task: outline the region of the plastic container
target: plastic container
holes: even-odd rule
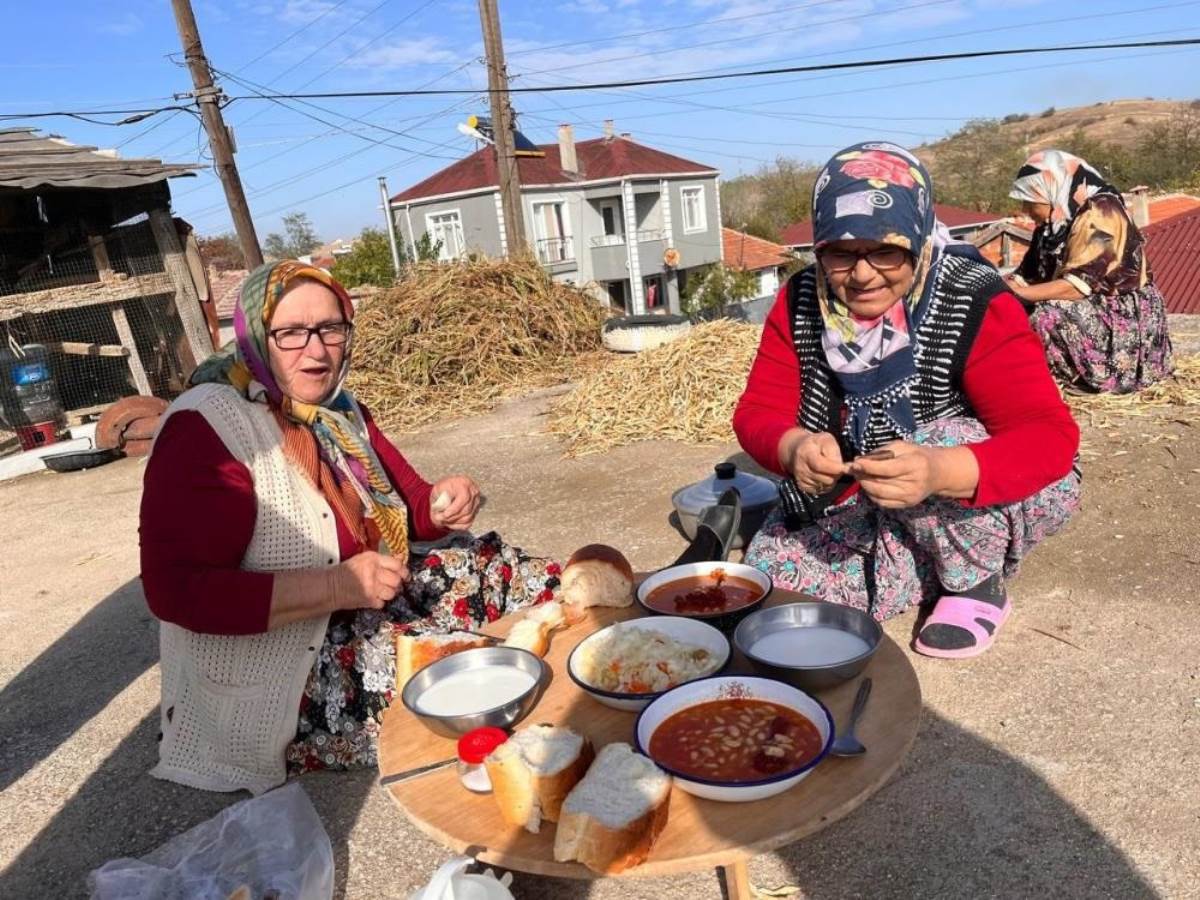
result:
[[[62,406],[51,368],[49,350],[39,343],[0,349],[0,409],[5,420],[18,431],[23,449],[29,450],[55,441],[64,418]]]
[[[458,756],[457,769],[462,785],[474,793],[490,793],[493,789],[483,760],[497,747],[507,741],[509,735],[503,730],[496,727],[482,727],[471,730],[460,737],[457,743]]]
[[[733,462],[717,463],[712,475],[676,491],[672,496],[672,502],[679,517],[681,527],[689,539],[695,538],[698,515],[706,508],[716,505],[719,498],[730,487],[737,488],[741,501],[741,523],[731,548],[743,548],[761,525],[767,514],[779,501],[778,485],[769,479],[739,470]]]
[[[506,873],[498,879],[490,868],[479,874],[466,873],[465,869],[473,863],[472,858],[458,857],[447,862],[437,870],[429,884],[412,894],[410,900],[516,900],[508,888],[512,881],[512,874]]]

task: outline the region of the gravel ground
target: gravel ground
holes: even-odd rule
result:
[[[1194,529],[1200,500],[1200,456],[1193,427],[1167,417],[1134,420],[1126,429],[1089,429],[1084,508],[1064,533],[1035,552],[1012,587],[1017,611],[994,649],[978,660],[956,663],[913,657],[927,704],[916,746],[894,779],[857,812],[804,841],[752,861],[751,880],[763,886],[798,885],[804,898],[899,897],[1200,897],[1200,660],[1200,621],[1194,587],[1200,564]],[[236,799],[187,789],[147,777],[154,758],[159,681],[155,624],[145,608],[137,576],[136,528],[142,463],[128,459],[88,473],[39,475],[0,485],[4,580],[0,584],[0,834],[0,898],[84,897],[86,872],[113,857],[142,855]],[[490,415],[401,440],[401,447],[427,476],[469,470],[484,486],[488,501],[480,521],[534,551],[563,557],[580,544],[599,540],[621,547],[641,570],[661,566],[683,549],[667,522],[670,493],[737,449],[649,442],[585,460],[562,460],[553,441],[539,432],[545,394],[509,404]],[[335,846],[338,898],[407,898],[449,854],[410,826],[367,772],[302,778]],[[516,875],[518,898],[719,898],[722,887],[712,870],[673,880],[625,878],[586,883]],[[913,620],[905,616],[888,624],[891,635],[907,646]]]

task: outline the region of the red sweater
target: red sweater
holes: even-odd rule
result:
[[[1041,342],[1031,329],[1024,310],[1014,296],[1002,292],[991,301],[971,349],[962,376],[962,386],[969,403],[991,437],[970,446],[978,461],[980,476],[975,496],[965,503],[972,506],[988,506],[1021,501],[1069,473],[1079,442],[1079,431],[1050,374]],[[800,372],[791,334],[785,285],[781,290],[765,324],[763,337],[744,392],[734,413],[733,426],[743,448],[763,467],[783,475],[778,458],[778,443],[787,430],[796,426],[801,394]]]
[[[140,515],[140,542],[142,577],[147,603],[155,616],[196,632],[233,635],[266,632],[275,575],[243,570],[240,566],[256,525],[257,505],[251,473],[231,453],[199,412],[187,410],[172,414],[158,438],[146,469]],[[430,521],[430,487],[386,438],[364,410],[370,443],[409,510],[410,527],[416,540],[433,540],[446,534]],[[341,561],[365,550],[340,517],[336,522]]]

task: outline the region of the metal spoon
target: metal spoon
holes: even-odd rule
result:
[[[847,727],[844,732],[837,734],[830,749],[830,755],[842,757],[850,757],[860,755],[866,752],[866,747],[854,736],[854,729],[865,707],[871,691],[872,682],[869,677],[862,680],[854,701]]]

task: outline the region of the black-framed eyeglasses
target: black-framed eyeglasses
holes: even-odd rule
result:
[[[879,271],[886,271],[899,268],[911,259],[910,253],[902,248],[894,246],[883,246],[867,251],[856,251],[840,249],[824,249],[817,254],[823,268],[830,272],[845,272],[853,269],[860,259],[864,259],[874,268]]]
[[[314,334],[326,347],[345,345],[352,331],[352,325],[348,322],[328,323],[313,327],[293,326],[269,330],[268,334],[273,338],[278,348],[282,350],[297,350],[305,348]]]

